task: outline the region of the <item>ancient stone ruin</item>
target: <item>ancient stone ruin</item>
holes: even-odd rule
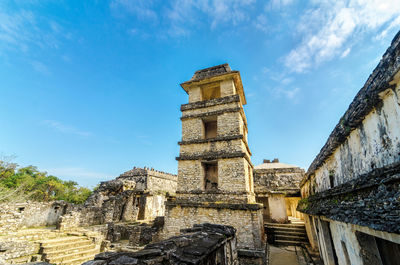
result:
[[[121,222],[132,222],[140,220],[151,220],[158,216],[164,216],[166,196],[175,193],[177,185],[177,176],[147,168],[136,168],[136,167],[124,173],[115,179],[107,182],[101,182],[99,187],[87,200],[81,207],[74,209],[59,219],[58,228],[63,229],[74,227],[96,225]]]
[[[357,95],[330,135],[326,143],[311,165],[301,184],[302,200],[298,209],[304,213],[310,242],[314,248],[319,248],[324,264],[399,264],[400,257],[400,114],[400,33],[399,32],[375,69]]]
[[[300,264],[327,264],[331,265],[354,264],[399,264],[400,258],[400,76],[400,31],[380,62],[342,117],[306,173],[298,167],[273,160],[265,160],[261,165],[253,166],[247,139],[247,122],[243,107],[246,101],[240,74],[225,64],[196,71],[191,80],[180,84],[189,95],[189,103],[181,105],[182,136],[178,161],[178,176],[147,168],[133,168],[113,180],[103,182],[82,206],[61,202],[37,202],[0,204],[0,264],[17,264],[40,261],[58,264],[112,265],[149,264],[267,264],[270,246],[292,246]],[[318,263],[318,250],[323,263]]]
[[[278,159],[271,160],[264,160],[263,164],[254,167],[254,188],[257,202],[264,204],[263,216],[264,222],[281,223],[288,223],[289,221],[288,217],[303,219],[302,214],[296,211],[298,202],[300,199],[300,183],[303,178],[305,173],[304,170],[296,166],[280,163]]]
[[[182,139],[179,143],[180,147],[180,154],[178,158],[178,183],[176,196],[168,198],[166,205],[165,223],[163,233],[164,238],[177,235],[182,228],[189,227],[199,223],[207,222],[234,226],[237,231],[238,252],[239,258],[249,260],[254,264],[262,264],[265,257],[265,241],[262,216],[262,205],[255,203],[253,176],[253,166],[250,159],[251,155],[247,140],[247,123],[243,107],[246,102],[240,75],[238,71],[232,71],[227,64],[196,71],[191,80],[180,85],[189,94],[189,103],[181,106],[182,116]]]

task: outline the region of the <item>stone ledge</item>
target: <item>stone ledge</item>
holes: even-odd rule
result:
[[[245,204],[223,203],[211,203],[203,202],[205,203],[200,203],[185,201],[168,201],[165,203],[166,207],[170,207],[170,208],[178,206],[181,207],[205,208],[225,209],[234,210],[247,210],[256,211],[263,208],[264,207],[260,204],[256,203],[252,204]]]
[[[211,160],[229,158],[245,158],[247,159],[246,153],[242,152],[234,152],[230,153],[226,152],[206,152],[202,154],[192,155],[182,155],[178,157],[176,157],[176,160],[180,161],[181,160],[200,160],[198,159],[207,160]]]
[[[369,173],[363,175],[359,178],[311,196],[300,201],[297,210],[310,215],[324,216],[330,219],[342,222],[369,227],[376,230],[400,234],[400,161],[389,166],[373,170]]]
[[[304,174],[305,173],[304,170],[298,167],[296,168],[273,168],[265,169],[255,168],[255,174],[270,173],[300,173]]]
[[[197,139],[182,141],[178,142],[179,145],[184,145],[197,144],[213,142],[221,141],[225,141],[234,140],[243,139],[243,135],[241,134],[237,135],[227,136],[218,136],[214,138],[204,139]]]
[[[352,130],[356,129],[362,122],[366,115],[370,113],[372,109],[379,105],[382,101],[379,96],[379,93],[387,89],[394,88],[389,83],[400,69],[400,32],[398,32],[392,41],[391,45],[384,54],[380,62],[369,77],[365,84],[357,94],[347,110],[331,133],[325,144],[308,169],[307,174],[301,185],[315,172],[334,151],[338,146],[344,142],[350,134]]]
[[[217,105],[235,102],[240,102],[240,100],[239,95],[231,95],[233,96],[228,96],[210,100],[206,100],[200,101],[195,102],[186,104],[182,104],[180,110],[183,111],[201,108],[209,107]]]
[[[229,108],[221,110],[209,112],[201,113],[198,114],[184,115],[179,119],[183,120],[193,118],[200,118],[212,116],[217,116],[226,113],[238,112],[241,113],[242,108],[238,107],[234,108]],[[247,127],[247,122],[246,125]]]

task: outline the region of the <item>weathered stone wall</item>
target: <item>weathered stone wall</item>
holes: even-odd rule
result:
[[[397,88],[389,89],[382,94],[382,105],[378,106],[374,109],[365,117],[360,126],[352,131],[344,143],[340,145],[328,159],[315,171],[316,187],[316,191],[322,191],[331,188],[332,178],[334,186],[342,184],[374,169],[383,167],[392,163],[400,161],[400,132],[399,128],[400,120],[400,86],[395,87]]]
[[[276,168],[274,169],[254,169],[254,189],[256,194],[264,193],[268,193],[272,191],[293,192],[298,192],[300,188],[300,183],[303,178],[305,173],[303,169],[297,168]]]
[[[262,213],[261,213],[259,204],[228,205],[230,204],[218,203],[190,204],[167,202],[167,213],[164,226],[163,237],[166,238],[177,235],[182,227],[190,227],[197,223],[209,222],[214,224],[231,225],[237,229],[238,248],[262,250],[263,252],[265,239],[263,238],[264,234],[260,229],[263,229]]]
[[[164,193],[166,192],[173,193],[176,191],[177,183],[177,176],[175,175],[159,171],[153,169],[145,168],[144,169],[135,167],[135,168],[126,172],[122,174],[116,179],[124,182],[125,183],[131,181],[137,184],[128,188],[123,188],[126,190],[145,191],[155,193]]]
[[[239,193],[243,193],[243,194],[251,192],[252,187],[251,183],[253,178],[252,176],[248,177],[252,170],[252,167],[245,158],[237,157],[239,158],[219,159],[218,162],[218,189],[222,192],[231,192],[231,195],[234,196]],[[200,191],[204,191],[204,177],[203,167],[200,160],[184,160],[178,162],[178,170],[179,182],[178,193],[193,191],[198,195]],[[254,194],[249,197],[250,202],[254,202]],[[242,199],[247,199],[247,195]],[[250,166],[250,172],[248,171]]]
[[[219,137],[235,135],[240,135],[247,134],[247,130],[246,123],[244,116],[243,109],[239,107],[239,103],[235,103],[235,107],[228,108],[231,103],[229,103],[228,106],[224,105],[219,105],[211,107],[205,108],[200,109],[199,113],[191,114],[185,113],[194,110],[189,110],[184,112],[182,118],[182,141],[188,141],[195,140],[204,139],[203,118],[217,116],[217,136]],[[209,108],[210,109],[214,109],[214,108],[218,110],[210,112]],[[245,139],[247,143],[247,136]]]
[[[334,258],[336,254],[339,264],[381,264],[380,260],[385,254],[369,243],[363,246],[358,243],[357,233],[361,231],[374,241],[373,236],[387,240],[388,244],[400,244],[400,176],[400,73],[400,31],[396,36],[377,67],[357,95],[329,137],[326,143],[311,165],[301,185],[303,199],[299,203],[299,210],[309,215],[314,225],[308,224],[306,228],[317,236],[320,250],[325,264],[335,264]],[[370,261],[371,256],[365,254],[375,252],[375,261]]]
[[[16,231],[19,229],[28,227],[49,226],[56,225],[57,219],[73,206],[63,201],[47,202],[42,202],[28,201],[23,203],[0,203],[0,234],[4,234],[10,232]]]
[[[136,252],[119,252],[113,253],[107,252],[97,255],[94,260],[84,263],[84,265],[128,265],[135,264],[139,265],[152,264],[215,264],[238,265],[238,257],[236,247],[235,229],[229,226],[223,226],[208,224],[197,225],[190,229],[184,229],[181,235],[156,243],[147,245],[143,250]]]

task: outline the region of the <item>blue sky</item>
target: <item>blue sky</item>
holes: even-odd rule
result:
[[[113,0],[107,1],[5,0],[0,2],[0,152],[1,156],[16,155],[15,161],[21,165],[32,165],[64,179],[70,179],[87,186],[93,186],[100,181],[110,179],[135,166],[146,166],[173,173],[177,171],[178,142],[181,136],[180,106],[189,99],[179,84],[190,79],[195,70],[227,62],[232,68],[241,72],[248,104],[245,109],[249,125],[249,142],[254,165],[260,164],[263,158],[272,159],[277,156],[282,162],[298,165],[306,169],[317,154],[341,116],[376,65],[400,27],[400,0],[374,1],[338,1],[334,0],[314,1],[277,0],[267,1],[245,0]]]

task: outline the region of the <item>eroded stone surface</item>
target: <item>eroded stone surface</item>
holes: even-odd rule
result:
[[[190,229],[184,229],[181,235],[156,243],[147,245],[142,251],[134,252],[102,253],[96,256],[94,261],[85,262],[84,265],[98,265],[94,262],[105,262],[100,264],[105,264],[114,265],[119,264],[124,265],[141,264],[221,264],[234,265],[238,264],[236,245],[235,229],[230,226],[207,224],[196,225]]]

